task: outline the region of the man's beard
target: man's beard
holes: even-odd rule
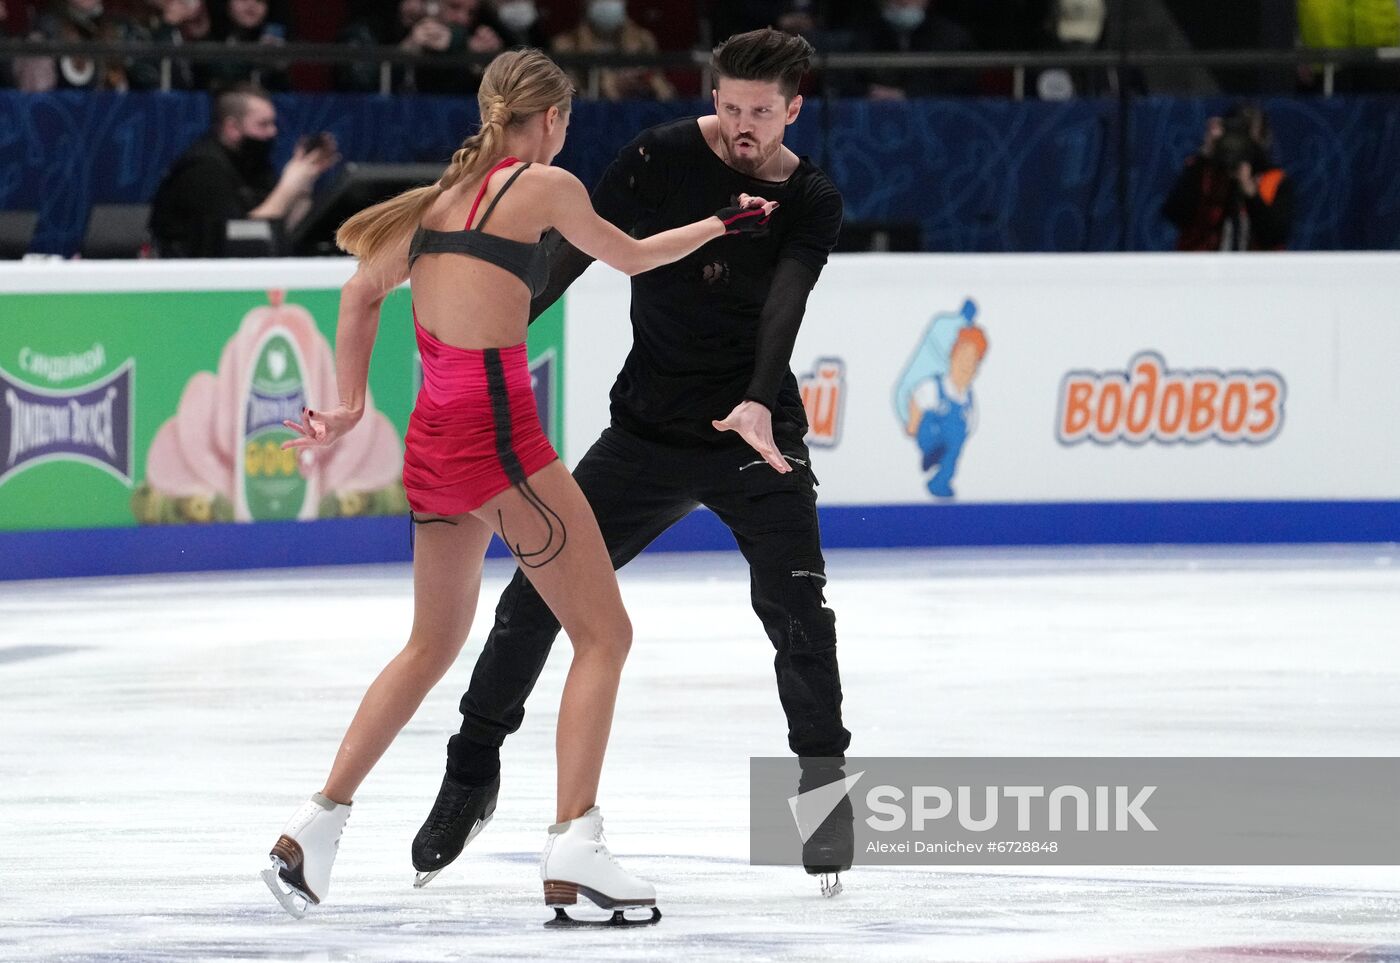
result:
[[[771,158],[773,151],[763,152],[763,146],[756,140],[752,138],[736,138],[728,143],[729,165],[745,173],[752,174],[761,168],[764,163]],[[750,145],[751,154],[742,156],[737,153],[737,147],[740,141]]]

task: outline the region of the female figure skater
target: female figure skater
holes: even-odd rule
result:
[[[342,289],[336,346],[339,405],[330,411],[305,411],[289,449],[328,446],[354,428],[363,411],[369,363],[383,298],[408,277],[424,379],[405,439],[404,483],[418,533],[414,562],[414,620],[408,643],[372,683],[347,731],[324,787],[297,811],[272,849],[264,880],[294,917],[325,898],[336,850],[356,789],[462,648],[474,616],[485,550],[493,532],[501,537],[569,635],[574,651],[560,705],[557,733],[557,812],[540,865],[547,902],[563,925],[579,891],[614,914],[610,924],[657,921],[654,887],[620,869],[602,842],[602,823],[595,797],[631,628],[597,523],[581,492],[541,431],[530,386],[525,342],[529,304],[548,280],[543,233],[552,227],[582,251],[632,276],[678,259],[722,235],[751,232],[765,223],[776,205],[751,197],[702,221],[636,241],[596,215],[580,181],[550,164],[564,143],[573,89],[565,74],[541,52],[529,50],[504,53],[489,64],[479,91],[482,128],[459,149],[437,184],[407,192],[349,218],[336,235],[339,247],[359,258],[358,270]],[[621,914],[622,907],[650,907],[651,918],[633,921]]]

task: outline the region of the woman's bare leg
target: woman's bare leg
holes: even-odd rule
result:
[[[455,660],[470,630],[479,594],[483,558],[492,530],[472,515],[459,515],[445,521],[417,525],[414,550],[414,621],[406,647],[381,671],[366,693],[343,740],[322,793],[336,803],[349,803],[358,787],[426,696]]]
[[[631,643],[632,630],[597,522],[577,483],[558,460],[529,477],[528,484],[536,499],[530,499],[518,488],[511,488],[485,505],[475,514],[500,532],[509,545],[525,554],[520,566],[570,637],[574,652],[561,701],[556,736],[558,784],[557,822],[571,820],[595,805],[601,769],[608,740],[621,670]]]

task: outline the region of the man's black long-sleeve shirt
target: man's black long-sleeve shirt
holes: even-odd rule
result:
[[[277,173],[269,164],[250,171],[242,169],[232,153],[211,134],[200,139],[175,161],[161,182],[152,203],[149,225],[162,258],[204,258],[225,256],[227,225],[230,220],[245,218],[268,197],[277,184]]]
[[[746,193],[779,202],[766,235],[720,237],[680,260],[632,278],[633,346],[611,392],[612,418],[620,426],[645,438],[682,444],[712,443],[720,437],[711,424],[747,398],[764,403],[772,412],[775,425],[788,422],[805,430],[806,420],[796,382],[787,365],[809,292],[836,242],[842,219],[841,195],[823,172],[803,158],[794,173],[782,183],[757,180],[726,165],[708,145],[695,117],[650,127],[619,153],[592,194],[596,213],[639,238],[701,220]],[[552,259],[550,288],[532,305],[532,317],[556,300],[591,260],[564,243]]]

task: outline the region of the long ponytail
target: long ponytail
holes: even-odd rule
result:
[[[345,221],[336,232],[336,244],[344,251],[359,258],[369,268],[381,267],[385,258],[402,247],[439,196],[456,185],[482,175],[504,156],[507,129],[554,105],[567,112],[573,92],[572,84],[558,66],[539,50],[521,50],[501,54],[492,61],[485,73],[477,96],[482,120],[479,131],[464,141],[435,185],[412,189],[362,211]]]

